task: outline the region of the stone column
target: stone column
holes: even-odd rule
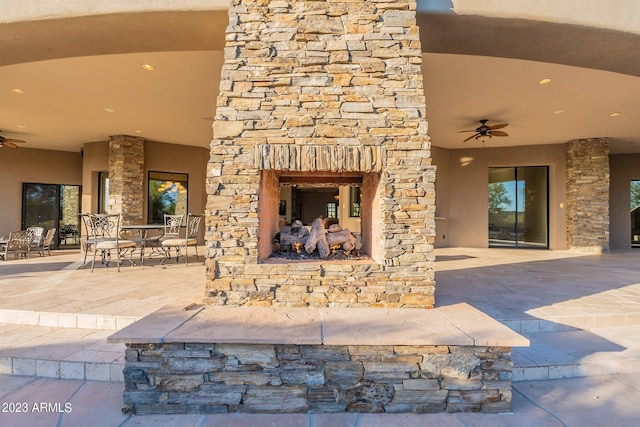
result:
[[[109,147],[109,194],[110,202],[108,208],[108,213],[122,213],[122,224],[139,223],[143,222],[144,178],[144,139],[142,138],[124,135],[110,136]]]
[[[566,186],[567,216],[567,249],[583,252],[594,253],[609,252],[609,195],[610,185],[609,146],[607,138],[596,138],[570,141],[566,147],[566,169],[567,173]]]

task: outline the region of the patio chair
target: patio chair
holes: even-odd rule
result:
[[[30,248],[30,252],[39,252],[40,256],[44,256],[45,249],[51,256],[50,250],[50,246],[54,238],[56,232],[56,228],[52,228],[47,231],[47,233],[43,239],[42,238],[39,244],[33,243]]]
[[[162,265],[170,256],[170,252],[171,248],[175,248],[176,252],[176,262],[179,262],[180,253],[182,248],[184,248],[185,263],[188,267],[188,246],[195,246],[196,256],[196,260],[198,260],[197,240],[199,227],[201,220],[204,216],[203,214],[198,215],[188,214],[187,219],[186,230],[184,238],[177,237],[173,238],[169,238],[162,240],[161,244],[165,252],[165,258],[161,261]]]
[[[91,220],[90,216],[93,214],[85,213],[80,214],[80,215],[84,229],[83,238],[81,241],[81,247],[84,252],[84,256],[83,265],[87,264],[87,254],[90,252],[97,241],[98,237],[94,234],[94,228],[91,224]]]
[[[164,225],[163,234],[147,238],[145,243],[147,247],[151,247],[151,252],[150,257],[157,254],[165,256],[165,251],[162,245],[163,240],[180,238],[179,237],[180,230],[184,219],[185,214],[177,214],[173,215],[169,214],[164,214]]]
[[[28,254],[33,240],[33,232],[30,230],[19,231],[11,232],[8,240],[2,252],[0,252],[0,257],[7,262],[9,253],[14,253],[15,259],[22,258],[28,258]]]
[[[79,241],[80,234],[77,224],[66,224],[61,231],[60,236],[61,241],[66,245],[68,239],[71,239],[72,243],[77,244]]]
[[[30,247],[30,251],[39,251],[39,249],[42,245],[44,240],[44,228],[39,226],[32,226],[25,229],[33,234],[33,238]]]
[[[93,256],[91,270],[93,273],[96,255],[100,250],[102,263],[108,267],[114,253],[115,254],[118,273],[120,270],[121,259],[128,259],[132,266],[135,266],[132,255],[138,245],[133,240],[120,239],[120,214],[89,214],[87,223],[91,230],[90,232],[93,237],[91,244],[93,247]]]

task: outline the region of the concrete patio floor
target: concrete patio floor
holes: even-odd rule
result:
[[[514,349],[513,413],[496,415],[476,414],[402,415],[398,414],[294,415],[125,416],[121,414],[123,345],[106,343],[106,336],[169,303],[198,303],[203,296],[205,267],[192,258],[188,267],[173,260],[163,266],[157,258],[133,268],[124,263],[119,274],[114,267],[97,266],[92,274],[78,251],[58,251],[52,256],[0,262],[0,402],[72,402],[73,411],[65,414],[45,412],[22,414],[0,413],[0,425],[267,425],[450,425],[454,426],[487,425],[636,425],[640,424],[640,300],[640,250],[593,256],[559,251],[495,249],[445,248],[436,250],[437,306],[466,302],[525,335],[532,343],[530,348]]]

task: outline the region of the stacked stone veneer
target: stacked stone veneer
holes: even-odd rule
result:
[[[435,233],[435,168],[431,163],[421,69],[422,56],[415,13],[416,2],[401,0],[357,1],[232,0],[225,52],[207,180],[207,281],[205,302],[215,304],[248,305],[398,307],[434,307],[433,244]],[[369,264],[335,265],[326,262],[271,265],[264,262],[264,252],[276,231],[272,215],[260,212],[259,189],[272,187],[282,174],[337,175],[362,175],[364,192],[368,195],[363,204],[363,240],[369,239],[368,250],[373,259]],[[277,195],[263,193],[263,210],[276,207]]]
[[[596,139],[576,140],[568,143],[566,150],[566,164],[567,178],[566,182],[567,228],[567,245],[569,249],[582,252],[597,253],[609,251],[609,198],[610,184],[609,147],[607,138]]]
[[[303,412],[412,412],[421,413],[475,411],[490,412],[510,411],[512,366],[509,347],[427,346],[334,346],[312,345],[251,345],[229,344],[165,343],[161,344],[127,344],[124,394],[125,410],[139,414],[158,413],[211,413],[244,412],[282,413]]]
[[[143,213],[145,188],[144,183],[144,139],[126,135],[110,136],[109,147],[109,200],[108,213],[120,213],[122,217],[121,224],[138,224],[143,222],[144,218]]]

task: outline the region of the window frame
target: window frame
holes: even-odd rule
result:
[[[179,200],[177,200],[172,204],[174,209],[166,209],[166,206],[163,206],[161,217],[154,218],[154,213],[156,210],[154,206],[154,200],[151,193],[158,190],[152,190],[152,181],[161,182],[167,182],[171,181],[175,183],[180,183],[183,187],[186,193],[186,196],[184,202],[184,214],[188,214],[189,198],[189,174],[181,172],[153,171],[149,170],[147,174],[147,224],[162,224],[164,221],[164,214],[175,214],[177,209]]]

